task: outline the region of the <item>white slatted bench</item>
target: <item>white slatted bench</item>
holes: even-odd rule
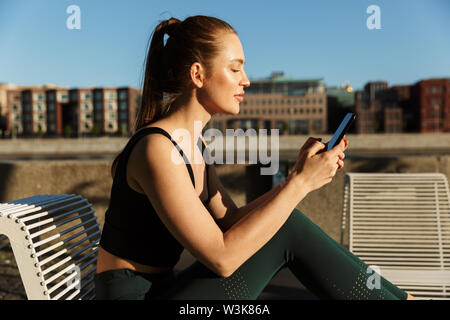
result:
[[[28,299],[39,300],[50,300],[95,299],[95,294],[93,278],[95,274],[97,257],[97,249],[101,231],[91,204],[80,195],[70,194],[58,194],[56,195],[37,195],[0,204],[0,247],[11,246],[16,260]]]
[[[357,173],[347,173],[345,178],[341,236],[341,243],[343,243],[347,214],[349,218],[349,250],[369,265],[374,265],[380,268],[381,275],[399,287],[420,299],[450,299],[450,194],[447,180],[445,175],[437,173],[399,174]]]

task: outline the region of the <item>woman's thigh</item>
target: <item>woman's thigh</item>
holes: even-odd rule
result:
[[[287,266],[286,253],[288,239],[287,238],[290,217],[288,220],[270,240],[265,245],[246,261],[229,277],[221,277],[217,275],[197,261],[185,269],[177,272],[175,277],[171,283],[155,284],[147,298],[152,299],[211,299],[226,300],[241,299],[256,300],[261,293],[274,276],[283,268]],[[298,211],[294,210],[293,213]]]

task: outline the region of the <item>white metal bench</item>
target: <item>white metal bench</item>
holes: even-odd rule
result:
[[[0,248],[11,245],[20,273],[28,299],[50,300],[95,299],[94,278],[97,258],[97,249],[101,231],[91,204],[80,195],[70,194],[60,194],[56,195],[38,195],[0,204]]]
[[[347,173],[345,178],[341,236],[341,244],[345,230],[347,213],[349,217],[349,250],[369,265],[379,266],[381,275],[399,287],[420,299],[450,299],[450,194],[447,180],[445,175],[437,173],[399,174],[357,173]]]

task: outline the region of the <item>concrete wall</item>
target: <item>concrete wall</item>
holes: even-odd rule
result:
[[[38,194],[67,193],[81,194],[92,203],[101,224],[103,224],[104,213],[108,205],[112,179],[110,173],[110,160],[62,160],[60,161],[0,161],[0,203]],[[443,172],[450,180],[450,156],[407,156],[405,157],[379,158],[347,158],[343,169],[338,172],[333,181],[320,189],[310,193],[297,207],[334,239],[339,241],[344,179],[345,172],[397,172],[401,173],[412,172]],[[256,198],[268,188],[270,176],[260,176],[256,166],[236,165],[216,165],[216,169],[222,182],[238,206],[244,206],[248,200]]]
[[[76,157],[80,155],[89,155],[96,156],[116,154],[122,150],[128,140],[127,138],[123,138],[101,137],[102,138],[58,139],[0,139],[0,158],[3,159],[19,155],[62,156],[71,156]],[[351,144],[348,153],[353,154],[370,151],[383,152],[390,154],[397,153],[401,151],[408,154],[420,152],[437,152],[450,154],[450,133],[443,133],[439,134],[354,134],[346,135]],[[284,153],[289,154],[296,153],[307,139],[307,135],[296,135],[292,136],[279,136],[279,146],[280,154]],[[332,135],[321,135],[322,141],[328,141]],[[268,143],[270,147],[270,138]]]

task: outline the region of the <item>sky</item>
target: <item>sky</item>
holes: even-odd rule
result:
[[[230,23],[237,32],[243,45],[246,61],[245,70],[250,79],[266,78],[274,71],[283,71],[286,76],[296,79],[315,79],[322,78],[326,86],[340,86],[347,80],[354,89],[361,89],[369,81],[384,80],[390,85],[412,84],[422,79],[441,77],[450,78],[450,0],[361,0],[269,1],[165,0],[69,0],[0,0],[0,82],[24,85],[35,85],[50,83],[71,88],[95,86],[104,87],[130,86],[141,89],[145,59],[151,33],[159,22],[172,16],[182,20],[191,15],[206,15],[218,17]],[[80,7],[80,29],[68,29],[66,22],[72,14],[65,11],[71,4]],[[379,7],[380,29],[368,29],[367,20],[373,21],[373,11],[367,13],[367,8],[373,4]]]

